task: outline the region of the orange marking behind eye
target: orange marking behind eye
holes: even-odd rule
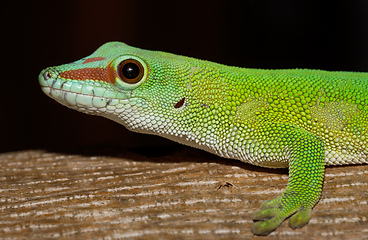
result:
[[[111,62],[110,62],[107,67],[106,69],[107,73],[107,76],[113,84],[115,84],[117,76],[117,73],[114,67],[112,65],[111,67]]]
[[[109,74],[107,68],[81,68],[83,69],[78,69],[66,71],[60,73],[59,77],[66,79],[73,80],[81,80],[79,81],[88,80],[95,80],[108,82],[115,83],[115,78],[109,78]]]
[[[93,58],[89,58],[85,60],[82,64],[84,64],[92,62],[101,61],[107,59],[103,57],[95,57]]]

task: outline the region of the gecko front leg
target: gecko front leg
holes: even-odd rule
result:
[[[284,133],[280,140],[284,146],[290,151],[289,168],[289,180],[286,188],[282,195],[274,199],[266,201],[261,205],[260,210],[254,213],[252,217],[254,221],[252,228],[252,232],[257,235],[267,235],[277,228],[287,217],[291,216],[289,224],[292,229],[300,228],[307,224],[311,216],[311,211],[315,204],[319,201],[322,190],[325,166],[324,157],[324,145],[322,140],[318,137],[302,129],[286,126],[280,126]]]

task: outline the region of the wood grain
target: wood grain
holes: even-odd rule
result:
[[[78,153],[52,152],[38,150],[7,153],[0,155],[0,239],[206,239],[368,239],[368,165],[327,168],[322,199],[314,209],[311,221],[306,227],[293,231],[285,221],[280,228],[268,236],[260,238],[252,235],[250,228],[252,223],[251,214],[258,209],[262,201],[275,197],[283,191],[287,182],[287,171],[260,168],[232,160],[226,160],[198,150],[185,147],[171,148],[122,149],[83,150]]]

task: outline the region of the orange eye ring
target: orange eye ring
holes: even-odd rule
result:
[[[134,59],[126,59],[119,64],[117,70],[118,68],[118,75],[122,81],[128,84],[135,84],[139,82],[143,79],[144,73],[144,68],[140,62]]]

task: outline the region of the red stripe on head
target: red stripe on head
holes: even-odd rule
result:
[[[78,69],[61,72],[59,76],[62,78],[72,80],[81,80],[79,81],[88,80],[95,80],[108,82],[115,83],[115,78],[109,78],[110,73],[108,72],[107,68],[81,68],[83,69]]]
[[[84,64],[92,62],[101,61],[107,59],[103,57],[95,57],[93,58],[89,58],[85,60],[82,64]]]

